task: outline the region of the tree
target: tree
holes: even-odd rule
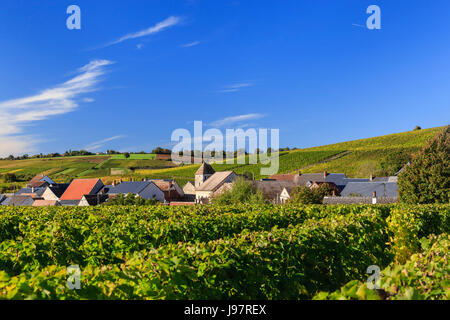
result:
[[[323,197],[319,191],[318,193],[318,189],[310,189],[309,187],[303,186],[298,186],[300,187],[296,187],[292,190],[291,195],[289,202],[299,203],[304,204],[321,204],[323,200]]]
[[[233,183],[231,190],[225,191],[219,195],[211,199],[211,203],[222,205],[229,205],[245,203],[250,203],[255,204],[260,203],[264,203],[264,200],[262,192],[254,187],[251,182],[246,180],[242,177],[238,177]]]
[[[444,130],[428,141],[422,150],[414,155],[410,165],[405,168],[403,172],[399,174],[398,184],[400,201],[406,203],[417,203],[421,204],[432,203],[449,203],[450,197],[450,126],[447,126]]]
[[[414,129],[414,131],[421,130],[421,127],[417,125],[416,125]]]
[[[127,152],[123,153],[123,154],[125,158],[129,158],[130,157],[130,153]]]
[[[138,205],[136,206],[143,205],[154,205],[158,204],[158,201],[154,199],[144,199],[140,197],[133,194],[129,194],[125,195],[121,194],[109,199],[106,203],[105,201],[105,205],[111,206],[116,205]]]
[[[8,183],[16,182],[17,180],[17,176],[13,173],[6,173],[4,176],[4,181]]]

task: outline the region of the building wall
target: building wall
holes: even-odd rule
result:
[[[42,198],[45,200],[59,200],[59,198],[47,187],[43,194],[42,193]]]

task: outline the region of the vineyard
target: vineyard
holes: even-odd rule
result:
[[[209,205],[193,207],[104,207],[48,208],[6,207],[0,209],[0,298],[5,299],[406,299],[450,299],[450,282],[447,263],[448,257],[450,218],[450,205],[355,205],[337,206],[263,205],[255,206],[247,205],[224,207]],[[381,289],[369,290],[366,284],[366,268],[374,264],[381,268]],[[78,265],[81,270],[81,288],[73,291],[67,285],[67,266]]]

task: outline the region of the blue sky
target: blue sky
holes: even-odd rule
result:
[[[170,147],[171,132],[179,127],[193,131],[193,121],[202,120],[205,126],[272,128],[280,128],[280,146],[307,147],[410,130],[417,124],[425,128],[448,124],[450,117],[450,41],[450,2],[446,0],[392,1],[345,0],[341,1],[238,1],[234,0],[126,1],[61,1],[47,0],[35,1],[1,0],[0,10],[0,157],[10,154],[61,152],[70,149],[149,151],[157,146]],[[369,16],[365,10],[371,3],[381,7],[381,30],[370,30],[364,27]],[[67,6],[75,4],[81,8],[81,30],[67,30]]]

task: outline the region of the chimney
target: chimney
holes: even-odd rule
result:
[[[121,179],[120,178],[119,183],[122,183],[124,181]]]
[[[375,190],[373,193],[372,204],[376,204],[377,203],[376,192]]]
[[[116,182],[117,181],[113,180],[112,185],[114,188],[116,186]]]
[[[336,195],[335,190],[332,190],[332,196],[335,197]]]
[[[34,192],[34,187],[30,188],[33,190],[31,190],[33,194]]]
[[[301,174],[301,172],[302,171],[298,170],[298,176],[302,175]]]
[[[373,198],[376,198],[376,191],[374,191],[373,194]]]
[[[327,171],[325,171],[323,172],[324,178],[324,180],[327,176]]]
[[[370,174],[370,178],[369,178],[372,183],[373,180],[373,176],[374,175]]]

